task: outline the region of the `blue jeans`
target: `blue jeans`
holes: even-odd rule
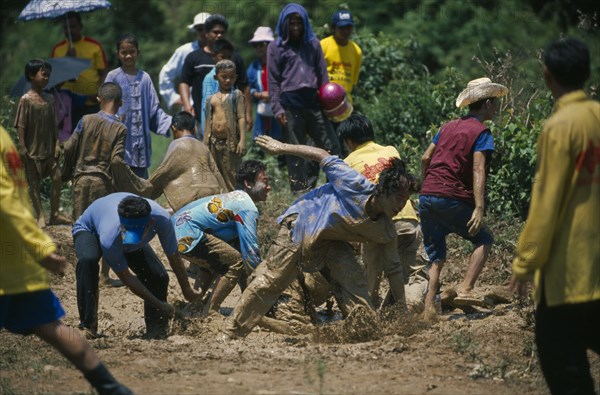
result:
[[[467,224],[473,213],[473,207],[467,203],[460,200],[428,195],[421,195],[419,199],[419,209],[425,249],[431,262],[446,260],[446,236],[452,233],[456,234],[465,239],[470,241],[476,246],[493,244],[493,236],[487,226],[483,225],[479,232],[474,236],[469,236]]]

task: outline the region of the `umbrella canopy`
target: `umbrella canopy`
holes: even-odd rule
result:
[[[59,1],[55,0],[31,0],[18,16],[17,20],[28,21],[38,19],[42,19],[57,18],[62,16],[69,12],[86,12],[113,7],[108,0],[63,0]]]
[[[60,58],[53,58],[47,59],[47,62],[51,64],[52,70],[48,84],[45,89],[49,89],[62,82],[74,79],[84,70],[90,67],[91,63],[90,59],[83,59],[71,57],[62,57]],[[19,97],[26,93],[31,87],[30,83],[23,75],[16,84],[12,87],[10,94],[14,97]]]

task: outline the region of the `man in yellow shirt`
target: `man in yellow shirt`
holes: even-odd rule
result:
[[[34,334],[57,349],[83,373],[85,378],[101,395],[124,395],[131,394],[130,390],[117,382],[84,339],[76,330],[63,324],[60,320],[65,314],[60,302],[50,288],[50,278],[48,270],[62,275],[68,266],[65,258],[56,254],[56,245],[37,225],[32,214],[23,164],[17,150],[5,129],[0,125],[0,304],[0,329],[5,328],[11,332],[23,335]]]
[[[64,25],[64,34],[66,39],[56,44],[53,48],[50,57],[55,58],[69,56],[84,59],[89,59],[91,62],[91,66],[82,72],[75,81],[71,81],[65,82],[62,88],[73,92],[80,95],[89,96],[84,106],[72,109],[71,126],[71,130],[74,130],[83,115],[95,113],[99,111],[99,106],[96,100],[97,90],[104,81],[107,71],[107,62],[105,53],[101,44],[97,41],[82,34],[82,30],[83,26],[80,14],[73,12],[66,14]]]
[[[586,44],[576,39],[564,38],[553,42],[546,49],[544,55],[544,79],[555,100],[554,113],[547,121],[538,139],[538,161],[528,220],[519,240],[516,258],[513,263],[513,278],[510,285],[524,295],[527,281],[535,279],[536,323],[536,342],[542,371],[552,394],[594,394],[594,385],[587,356],[587,348],[600,354],[600,219],[600,103],[589,99],[582,89],[590,74],[590,54]]]
[[[405,284],[406,304],[412,311],[419,311],[423,309],[423,302],[428,286],[428,276],[425,267],[429,262],[422,247],[422,236],[419,219],[409,199],[403,208],[393,219],[397,235],[398,250]],[[374,131],[370,121],[365,115],[355,113],[339,125],[340,139],[344,142],[351,152],[344,160],[351,167],[366,177],[370,181],[376,183],[380,173],[390,165],[392,158],[400,158],[400,154],[395,147],[378,145],[374,140]],[[374,306],[380,305],[379,291],[383,267],[379,254],[381,250],[375,243],[363,243],[362,248],[363,261],[366,267],[369,296]]]

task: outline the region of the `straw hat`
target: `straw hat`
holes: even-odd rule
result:
[[[461,108],[469,105],[483,99],[503,96],[508,93],[508,88],[500,84],[494,83],[488,78],[484,77],[485,78],[480,78],[470,81],[467,86],[458,96],[456,100],[456,107]]]
[[[254,33],[253,38],[248,41],[249,43],[262,42],[270,42],[274,40],[273,30],[269,27],[259,26]]]
[[[194,18],[193,23],[187,26],[189,30],[194,30],[196,26],[203,25],[207,19],[211,16],[211,14],[204,12],[197,14]]]

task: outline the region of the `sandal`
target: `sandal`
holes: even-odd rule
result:
[[[468,293],[460,293],[453,299],[452,303],[457,306],[468,306],[487,307],[491,307],[495,305],[493,299],[486,295],[480,294],[473,291]]]

